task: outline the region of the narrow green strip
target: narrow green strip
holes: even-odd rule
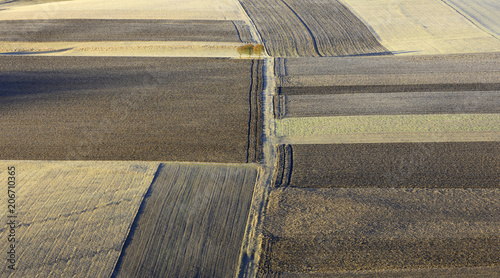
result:
[[[276,121],[276,137],[297,137],[338,134],[387,133],[439,132],[495,131],[500,131],[500,114],[432,114],[428,115],[393,115],[371,116],[355,116],[321,117],[287,118]]]

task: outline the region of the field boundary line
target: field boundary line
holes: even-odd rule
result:
[[[274,63],[274,58],[264,58],[263,71],[263,88],[262,92],[263,110],[263,142],[262,140],[263,148],[263,166],[259,172],[259,176],[255,184],[253,196],[241,249],[240,254],[238,271],[235,277],[241,278],[245,277],[256,277],[258,272],[258,264],[260,260],[262,240],[262,234],[263,218],[267,204],[274,172],[275,163],[277,159],[277,155],[275,149],[277,145],[275,131],[275,125],[273,103],[273,98],[276,88],[276,81]]]
[[[248,13],[241,2],[238,0],[234,0],[238,6],[241,12],[244,16],[244,18],[248,25],[249,26],[251,35],[253,40],[258,43],[261,44],[263,44],[263,40],[258,30],[253,22],[250,17]],[[266,55],[270,55],[267,53],[267,49],[265,47],[266,51]]]
[[[462,13],[460,8],[453,4],[445,0],[440,0],[456,12],[462,16],[468,21],[479,29],[488,34],[499,40],[500,40],[500,36],[492,32],[485,27],[481,24],[475,20],[474,21],[473,17],[467,16],[465,11],[462,11],[465,13]]]

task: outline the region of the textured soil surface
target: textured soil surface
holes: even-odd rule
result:
[[[394,277],[426,277],[419,274],[430,274],[447,273],[451,277],[464,271],[461,267],[486,267],[475,272],[484,275],[492,272],[488,267],[498,265],[500,261],[496,254],[500,251],[500,239],[498,235],[500,224],[498,216],[500,207],[499,189],[379,189],[375,188],[309,189],[286,188],[271,193],[264,228],[263,246],[265,255],[261,261],[261,276],[289,272],[298,274],[305,273],[313,274],[330,273],[330,277],[366,277],[362,275],[348,275],[347,271],[386,270],[393,270],[393,273],[387,272],[389,277],[399,272],[401,276]],[[377,274],[372,272],[372,277],[386,277],[383,272]],[[474,273],[474,268],[470,268],[468,273]],[[417,270],[428,267],[427,271]],[[414,269],[411,273],[408,268]]]
[[[240,2],[258,29],[266,47],[271,56],[278,57],[289,57],[334,56],[372,53],[383,54],[389,54],[388,50],[381,45],[366,26],[348,9],[340,1],[334,0],[321,1],[301,0],[288,0],[284,1],[278,0],[240,0]]]
[[[8,20],[0,21],[0,41],[37,42],[62,41],[203,41],[226,42],[251,42],[249,30],[245,27],[243,22],[239,21],[210,20],[141,20],[85,19],[62,19],[58,20]]]
[[[131,160],[240,162],[255,161],[258,136],[256,93],[261,86],[259,61],[200,58],[134,58],[90,57],[1,57],[0,70],[0,100],[1,130],[10,131],[0,133],[2,151],[0,159],[83,160]]]
[[[167,163],[162,164],[137,216],[115,272],[115,277],[234,277],[238,268],[239,256],[257,175],[257,169],[249,166],[197,165]]]
[[[319,188],[344,187],[398,187],[421,188],[497,188],[500,184],[500,142],[441,142],[437,143],[402,143],[368,144],[335,144],[313,145],[291,145],[291,173],[290,186],[297,187]]]

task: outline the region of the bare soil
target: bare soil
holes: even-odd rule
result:
[[[497,188],[500,184],[500,164],[499,159],[500,142],[439,142],[435,143],[405,143],[341,144],[309,145],[291,145],[291,176],[289,186],[295,187],[318,188],[359,187],[449,188]]]
[[[0,21],[0,41],[37,42],[70,41],[203,41],[226,42],[251,42],[251,36],[248,28],[243,21],[213,20],[157,20],[93,19],[66,19],[52,20],[8,20]]]
[[[483,273],[488,273],[488,267],[499,266],[500,261],[496,255],[500,250],[498,215],[500,207],[498,201],[499,189],[387,189],[365,188],[341,189],[304,189],[288,188],[283,190],[276,190],[271,193],[264,226],[263,255],[260,266],[260,276],[267,277],[272,274],[292,273],[296,275],[329,273],[328,277],[366,277],[353,271],[371,271],[372,277],[386,277],[383,272],[377,273],[373,271],[404,270],[400,275],[417,275],[424,268],[437,270],[446,268],[450,277],[454,272],[461,273],[463,267],[486,267]]]
[[[257,100],[256,95],[262,83],[261,64],[258,60],[239,60],[204,58],[133,58],[111,57],[39,57],[3,56],[0,65],[0,107],[1,125],[0,144],[3,151],[0,155],[0,159],[83,160],[123,160],[245,162],[255,161],[259,137]]]

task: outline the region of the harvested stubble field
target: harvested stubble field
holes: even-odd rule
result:
[[[226,42],[251,42],[251,36],[248,28],[243,21],[213,20],[159,20],[133,19],[129,20],[121,19],[66,19],[48,20],[6,20],[0,21],[0,41],[33,42],[76,41],[197,41]]]
[[[291,146],[291,151],[286,152],[284,161],[292,161],[278,166],[278,172],[291,172],[288,184],[278,180],[274,183],[284,186],[312,188],[369,187],[445,188],[498,188],[500,184],[500,142],[439,142],[417,143],[382,143],[360,144],[320,144],[316,145],[300,144]]]
[[[438,277],[474,277],[466,274],[487,275],[479,277],[496,277],[490,275],[499,269],[500,261],[497,255],[500,250],[500,224],[498,216],[500,212],[499,189],[396,189],[392,188],[310,189],[287,188],[271,192],[264,225],[263,253],[260,265],[260,276],[265,277],[280,274],[293,273],[300,276],[325,277],[429,277],[424,275],[443,274]]]
[[[153,162],[88,162],[76,161],[66,162],[22,161],[0,161],[0,180],[7,181],[7,167],[14,166],[16,173],[15,203],[17,212],[16,240],[17,269],[11,272],[4,269],[0,273],[0,277],[109,277],[112,273],[135,216],[160,164]],[[4,225],[0,230],[1,244],[2,250],[9,250],[7,236],[10,231]],[[0,212],[0,218],[7,221],[7,206]],[[2,194],[1,202],[7,204],[6,195]]]
[[[258,0],[239,0],[259,31],[270,56],[279,57],[316,56],[333,56],[367,54],[389,54],[388,50],[381,45],[365,25],[339,1],[335,0],[314,1],[310,0],[303,1],[291,0],[274,0],[270,1]]]
[[[125,0],[74,0],[68,1],[36,0],[32,1],[28,0],[15,0],[5,4],[0,3],[0,9],[6,8],[6,10],[0,10],[0,20],[19,20],[48,19],[158,19],[193,20],[243,20],[244,16],[241,8],[235,0],[151,0],[147,1]]]
[[[244,235],[254,188],[258,172],[255,166],[236,166],[192,164],[163,163],[146,197],[130,233],[114,274],[115,277],[234,277],[237,271],[241,244]]]
[[[203,58],[134,58],[112,57],[28,57],[10,56],[1,58],[0,67],[0,130],[9,131],[0,133],[1,159],[78,160],[137,160],[172,161],[247,162],[256,161],[259,150],[260,130],[257,111],[260,104],[256,95],[262,84],[260,60],[238,60]]]
[[[491,28],[498,30],[498,16],[500,10],[498,5],[487,6],[494,2],[490,0],[474,0],[470,1],[454,0],[449,1],[435,0],[407,0],[403,1],[385,0],[343,0],[342,2],[370,28],[384,46],[396,54],[421,55],[459,53],[496,52],[500,50],[500,41],[497,35],[491,32]],[[464,9],[456,9],[448,3],[459,4]],[[492,16],[497,18],[495,21],[490,20]],[[470,19],[476,17],[475,21]]]
[[[497,15],[500,11],[500,6],[496,0],[447,0],[443,1],[458,11],[461,15],[465,16],[470,20],[477,26],[492,33],[498,38],[500,38],[500,17]]]

